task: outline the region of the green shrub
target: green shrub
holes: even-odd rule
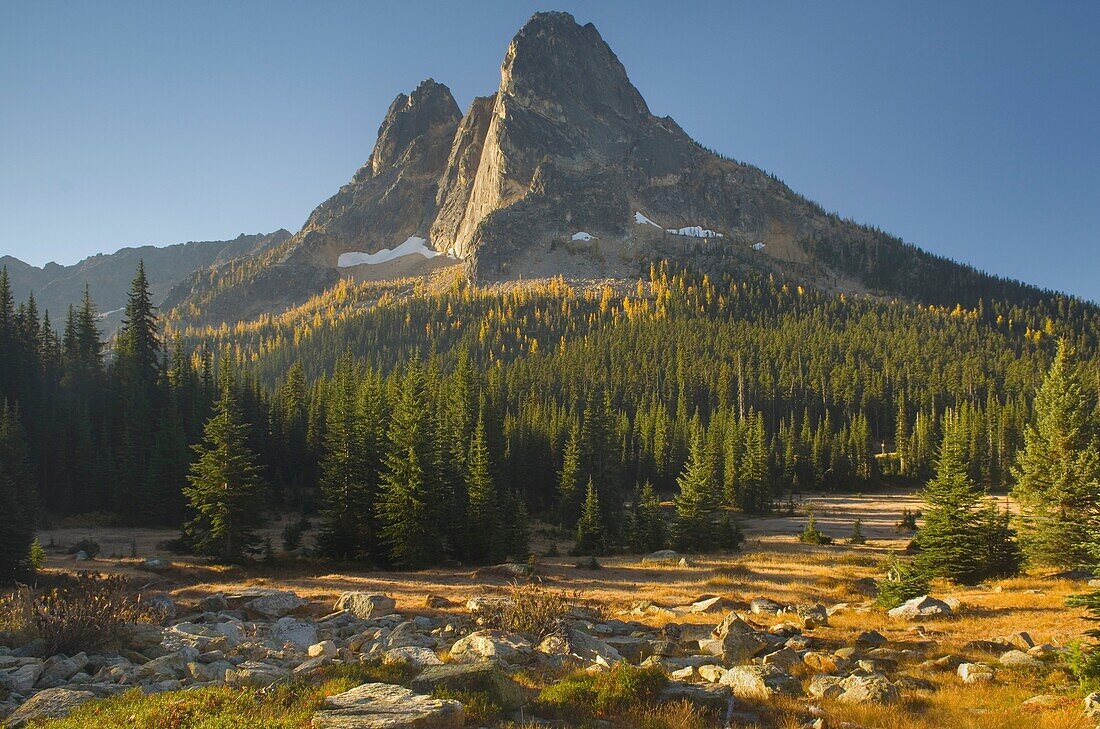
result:
[[[917,519],[921,517],[921,512],[908,509],[904,509],[901,520],[894,525],[897,532],[915,532],[917,529]]]
[[[874,604],[888,610],[898,606],[911,599],[927,594],[930,587],[929,579],[910,562],[904,562],[898,559],[896,555],[891,555],[884,578],[876,582],[878,591]]]
[[[861,520],[856,519],[853,524],[853,528],[852,533],[848,540],[848,543],[854,545],[861,545],[866,544],[866,538],[861,527]]]
[[[1064,655],[1065,662],[1070,671],[1078,680],[1082,688],[1088,692],[1100,691],[1100,651],[1092,647],[1077,643],[1070,646]]]
[[[308,518],[303,515],[299,518],[288,523],[284,528],[282,534],[282,542],[284,551],[288,552],[296,550],[301,547],[303,534],[311,528],[311,524]]]
[[[28,562],[34,570],[40,570],[44,564],[46,556],[43,548],[38,539],[36,537],[32,542],[29,549]]]
[[[808,521],[803,531],[799,536],[799,541],[805,543],[824,545],[832,543],[832,538],[817,529],[817,520],[811,509],[809,513]]]
[[[655,700],[668,679],[660,668],[654,667],[637,667],[621,661],[608,671],[600,673],[576,672],[542,690],[537,701],[537,707],[556,718],[575,722],[589,720],[596,717],[606,718]]]

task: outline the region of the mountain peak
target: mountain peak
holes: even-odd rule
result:
[[[408,162],[411,156],[423,156],[439,147],[438,138],[443,138],[444,155],[449,147],[450,138],[462,115],[457,103],[448,87],[429,78],[423,81],[409,94],[398,94],[390,106],[379,129],[377,142],[368,162],[356,175],[356,181],[377,175],[394,166]],[[421,155],[410,155],[414,148],[429,147],[421,150]]]

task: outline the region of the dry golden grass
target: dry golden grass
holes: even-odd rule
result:
[[[782,603],[848,603],[850,607],[831,616],[829,625],[810,633],[825,646],[849,645],[864,630],[877,629],[893,642],[891,647],[915,649],[921,659],[954,653],[972,660],[995,661],[995,657],[963,650],[966,642],[1026,631],[1038,642],[1063,646],[1079,638],[1085,627],[1081,611],[1065,607],[1065,597],[1081,589],[1083,583],[1032,575],[971,587],[935,584],[935,596],[959,598],[963,606],[955,617],[923,621],[921,633],[910,624],[891,620],[881,611],[867,609],[868,583],[879,575],[882,561],[912,538],[893,529],[902,509],[919,507],[915,499],[902,493],[873,497],[832,496],[814,499],[820,528],[840,541],[850,533],[852,519],[862,519],[867,545],[806,546],[794,538],[804,524],[804,515],[747,521],[745,549],[736,554],[689,557],[690,566],[642,564],[636,556],[601,557],[602,570],[578,569],[573,558],[543,558],[536,573],[545,586],[604,606],[607,613],[657,626],[673,621],[714,625],[721,615],[656,613],[638,616],[626,612],[640,600],[666,607],[685,606],[705,595],[719,595],[736,602],[764,596]],[[901,707],[854,707],[819,701],[829,717],[868,727],[985,727],[1041,729],[1092,727],[1096,723],[1083,719],[1081,695],[1070,677],[1056,668],[1041,676],[1002,670],[993,684],[966,686],[952,673],[926,675],[904,664],[899,671],[935,681],[937,692],[908,691]],[[290,560],[272,567],[215,567],[197,560],[171,557],[176,566],[162,574],[141,573],[155,588],[186,604],[213,592],[260,586],[290,589],[313,601],[322,613],[343,590],[381,591],[396,598],[399,610],[434,613],[423,607],[425,594],[443,595],[453,601],[457,612],[472,595],[505,594],[512,588],[510,577],[465,569],[437,569],[418,572],[382,572]],[[61,544],[87,535],[100,541],[107,555],[136,539],[139,558],[102,558],[79,566],[132,574],[141,558],[155,553],[155,542],[175,536],[171,531],[91,529],[56,530],[52,535]],[[810,718],[805,701],[774,701],[758,708],[767,726],[798,726]],[[1058,696],[1054,706],[1021,708],[1021,702],[1039,693]],[[72,560],[53,550],[47,563],[51,569],[72,570]],[[547,551],[556,530],[540,529],[537,549]],[[538,686],[539,676],[528,676],[524,683]],[[568,545],[558,540],[557,551],[566,553]],[[281,523],[268,529],[277,538]],[[668,717],[671,726],[688,725]]]

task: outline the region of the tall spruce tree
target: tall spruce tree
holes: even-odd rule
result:
[[[502,538],[501,530],[505,522],[502,512],[502,500],[493,478],[490,463],[485,423],[487,404],[482,396],[475,429],[469,445],[468,455],[466,459],[465,482],[467,509],[466,529],[467,533],[465,540],[467,557],[474,562],[495,561],[504,556],[501,551],[507,540]]]
[[[17,413],[9,407],[6,399],[0,396],[0,584],[24,577],[30,569],[29,552],[34,535],[35,507],[34,481],[27,454],[27,448]]]
[[[637,552],[651,552],[665,548],[667,541],[667,531],[658,496],[651,483],[647,481],[636,497],[633,515],[633,532],[631,536],[631,548]]]
[[[1021,506],[1019,525],[1022,546],[1027,560],[1038,565],[1069,567],[1080,565],[1089,559],[1089,519],[1100,503],[1100,431],[1095,388],[1085,386],[1073,348],[1062,339],[1052,364],[1036,395],[1033,420],[1024,433],[1024,447],[1018,454],[1017,464],[1013,472],[1017,481],[1013,494]]]
[[[579,514],[580,500],[581,458],[580,435],[579,428],[575,422],[570,429],[563,453],[563,460],[558,482],[558,494],[560,518],[560,523],[563,527],[571,529],[575,526]]]
[[[586,487],[586,496],[581,515],[577,522],[574,552],[579,555],[596,555],[603,554],[607,547],[607,534],[603,519],[603,513],[600,505],[599,494],[593,481],[590,477]]]
[[[370,558],[374,531],[372,509],[376,490],[377,474],[371,468],[372,444],[366,436],[366,427],[361,414],[356,371],[350,354],[345,354],[339,361],[332,380],[326,416],[325,451],[321,465],[321,492],[324,500],[322,529],[318,539],[318,547],[322,554],[332,559],[351,560]]]
[[[672,527],[672,535],[675,548],[684,551],[706,551],[714,546],[713,521],[717,498],[717,485],[711,460],[707,452],[705,439],[701,428],[696,426],[687,462],[677,481],[681,492],[675,498],[676,512]]]
[[[431,441],[430,408],[423,375],[417,362],[409,362],[392,414],[377,509],[382,537],[388,548],[388,555],[394,565],[409,568],[420,568],[434,563],[442,553],[442,540],[439,475],[434,446]]]
[[[254,530],[264,522],[264,498],[266,487],[256,462],[256,456],[247,446],[248,426],[241,418],[240,408],[236,400],[230,363],[228,357],[223,362],[221,395],[215,404],[214,412],[204,427],[204,443],[193,446],[198,458],[192,465],[185,494],[196,514],[186,527],[187,534],[198,552],[227,561],[237,561],[246,553],[254,550],[258,540]]]

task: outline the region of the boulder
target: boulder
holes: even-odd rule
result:
[[[249,686],[267,686],[287,679],[290,673],[287,669],[270,664],[254,661],[245,661],[234,668],[226,670],[224,679],[226,684],[234,687]]]
[[[642,564],[675,564],[682,558],[675,550],[657,550],[656,551],[642,558]]]
[[[980,663],[963,663],[958,666],[957,673],[964,683],[970,684],[993,681],[994,677],[993,669],[986,664]]]
[[[243,607],[250,612],[266,619],[274,619],[282,617],[304,606],[306,602],[292,592],[273,589],[259,588],[252,588],[230,599],[233,602],[243,602]]]
[[[338,653],[338,649],[335,643],[331,640],[325,640],[309,646],[307,650],[307,655],[313,658],[321,657],[326,658],[335,658]]]
[[[624,659],[636,665],[655,653],[652,641],[644,638],[629,636],[616,636],[607,638],[604,642],[615,650]]]
[[[1011,650],[1001,655],[998,660],[1001,665],[1030,669],[1042,668],[1044,664],[1039,660],[1024,652],[1019,650]]]
[[[160,626],[144,623],[127,623],[119,626],[118,633],[121,646],[126,649],[140,652],[144,652],[152,647],[160,645],[164,637],[164,631]]]
[[[1084,700],[1084,711],[1086,716],[1091,717],[1100,717],[1100,693],[1094,692],[1086,696]]]
[[[719,665],[713,664],[706,664],[695,668],[701,678],[712,683],[719,683],[725,674],[727,669]]]
[[[799,653],[789,648],[783,648],[779,650],[765,655],[762,659],[763,665],[774,665],[784,670],[788,670],[802,661]]]
[[[750,601],[749,608],[750,612],[757,615],[776,615],[785,607],[774,601],[767,598],[760,597]]]
[[[406,663],[412,666],[420,668],[430,666],[441,665],[442,661],[433,649],[411,646],[387,649],[382,655],[384,662],[397,662]]]
[[[521,664],[530,662],[534,657],[532,644],[521,635],[498,630],[481,630],[470,634],[456,642],[451,648],[450,652],[453,660],[461,662],[475,662],[485,659],[501,661],[510,664]]]
[[[952,609],[946,602],[924,595],[910,600],[895,608],[888,611],[889,617],[897,619],[914,620],[926,618],[947,616],[952,613]]]
[[[658,703],[677,702],[686,701],[700,707],[723,713],[729,708],[731,689],[727,686],[716,684],[694,684],[672,679],[663,687],[657,698]]]
[[[884,675],[877,673],[872,673],[868,675],[853,675],[843,680],[840,685],[843,691],[837,698],[839,702],[858,704],[881,704],[892,703],[900,698],[900,691]]]
[[[367,683],[343,693],[325,698],[311,720],[314,729],[457,729],[463,726],[465,719],[463,705],[459,701],[437,699],[414,692],[399,686],[379,683]]]
[[[198,609],[203,612],[211,612],[216,613],[226,611],[230,608],[225,595],[219,592],[205,597],[200,600],[198,604]]]
[[[454,663],[427,667],[413,680],[411,687],[414,691],[429,694],[440,688],[456,691],[482,692],[487,694],[506,711],[514,711],[528,702],[531,697],[528,690],[513,680],[493,661],[481,661],[476,663],[460,664]]]
[[[395,612],[396,603],[394,599],[383,594],[360,592],[344,592],[336,602],[335,607],[337,611],[345,610],[364,620],[392,614]]]
[[[564,636],[556,635],[547,636],[538,646],[538,651],[545,654],[561,656],[570,655],[585,661],[593,661],[602,660],[609,663],[619,662],[624,658],[612,645],[596,637],[575,628],[569,628]]]
[[[38,720],[63,718],[79,705],[96,698],[95,694],[89,691],[60,688],[50,688],[37,693],[17,709],[13,714],[8,717],[5,725],[13,729],[18,729]]]
[[[305,651],[312,645],[318,642],[318,635],[316,625],[311,621],[288,617],[284,617],[277,620],[271,627],[269,633],[269,643],[278,648],[288,644],[293,645],[296,650]]]
[[[414,621],[403,621],[395,626],[383,640],[383,645],[386,649],[404,647],[417,647],[434,648],[437,644],[437,639],[425,631],[425,627]]]
[[[733,694],[739,697],[765,699],[778,695],[797,696],[801,694],[801,687],[799,681],[774,665],[733,666],[723,675],[720,681],[721,685],[729,686]]]
[[[60,655],[52,657],[43,663],[43,671],[36,684],[40,688],[52,688],[57,686],[85,668],[89,662],[86,653],[82,652],[70,657]]]
[[[44,662],[36,658],[33,662],[27,663],[9,672],[7,678],[12,692],[26,695],[34,686],[44,671]]]
[[[689,611],[693,613],[708,613],[719,612],[728,607],[728,602],[725,598],[718,596],[703,598],[693,603],[689,607]]]
[[[806,691],[814,698],[835,698],[843,694],[845,690],[842,684],[843,679],[837,676],[818,674],[811,679]]]
[[[874,648],[879,647],[889,642],[882,634],[875,630],[863,631],[858,635],[855,642],[857,646]]]

